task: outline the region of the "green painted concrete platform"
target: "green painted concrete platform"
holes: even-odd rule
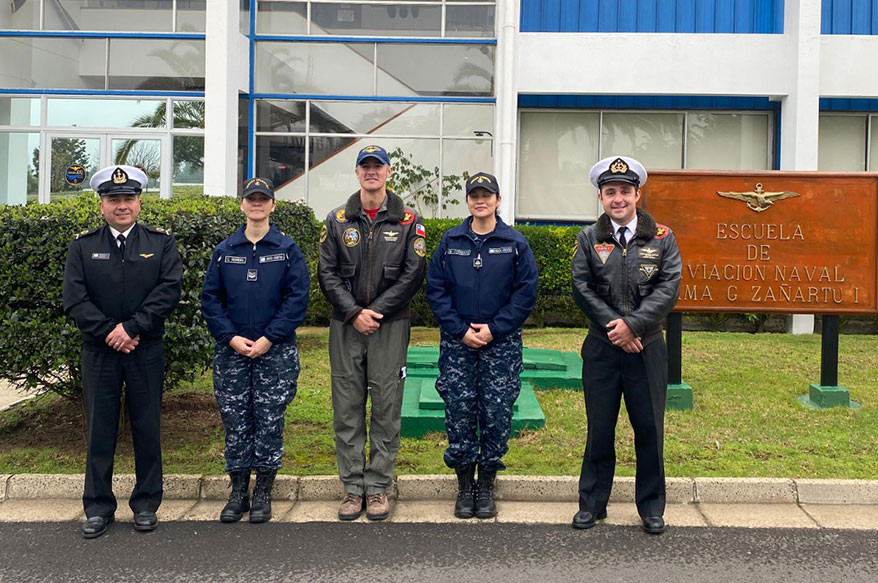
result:
[[[420,437],[431,432],[445,432],[445,418],[444,403],[435,388],[436,377],[421,377],[409,375],[406,379],[402,410],[401,436],[406,437]],[[539,429],[545,425],[545,416],[529,383],[523,382],[521,391],[513,408],[512,435],[514,436],[524,429]]]
[[[567,389],[582,390],[582,360],[576,352],[565,352],[554,350],[529,348],[525,347],[523,351],[523,360],[524,370],[521,376],[521,380],[530,384],[534,390]],[[409,348],[407,358],[407,378],[438,378],[438,368],[439,348],[431,346]]]

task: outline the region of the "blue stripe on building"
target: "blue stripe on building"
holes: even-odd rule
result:
[[[525,32],[628,32],[699,33],[742,33],[779,34],[783,32],[783,0],[521,0],[521,16],[520,31]],[[870,4],[872,0],[847,0],[848,3]],[[824,0],[824,5],[833,0]]]
[[[780,111],[780,102],[758,97],[722,97],[700,96],[633,96],[561,95],[541,95],[521,94],[518,100],[519,107],[550,108],[630,109],[703,109]],[[838,100],[842,101],[869,101],[867,100]]]
[[[821,23],[821,34],[862,35],[878,35],[878,0],[822,0]]]
[[[819,101],[819,111],[859,112],[869,112],[878,111],[878,99],[854,98],[821,98]]]

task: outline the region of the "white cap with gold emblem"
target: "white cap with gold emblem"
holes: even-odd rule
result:
[[[590,180],[597,189],[604,183],[615,181],[625,182],[634,185],[637,189],[645,184],[647,180],[647,172],[641,163],[631,157],[621,156],[610,156],[599,161],[590,169]]]
[[[144,171],[136,167],[128,165],[117,165],[104,168],[95,173],[90,180],[91,187],[101,196],[126,194],[139,194],[147,183],[148,178]]]

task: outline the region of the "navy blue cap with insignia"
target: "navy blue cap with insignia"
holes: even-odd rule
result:
[[[117,165],[104,168],[95,173],[90,180],[90,187],[101,196],[129,194],[140,194],[148,180],[146,173],[139,168],[128,165]]]
[[[499,186],[496,177],[488,173],[480,172],[471,176],[467,181],[465,187],[465,191],[467,195],[476,188],[483,188],[495,194],[499,194]]]
[[[365,160],[369,158],[374,158],[383,164],[390,165],[390,161],[389,156],[385,149],[379,146],[373,145],[369,145],[360,150],[357,157],[356,164],[358,167]]]
[[[265,195],[272,199],[275,199],[275,195],[273,182],[270,180],[257,177],[253,177],[246,181],[242,193],[242,197],[245,198],[253,194],[260,193]]]
[[[599,161],[591,168],[590,175],[590,180],[595,187],[600,188],[604,183],[616,181],[628,183],[634,185],[637,189],[646,183],[648,175],[645,169],[641,163],[634,159],[626,156],[610,156]]]

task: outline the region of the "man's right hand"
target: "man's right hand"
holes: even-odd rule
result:
[[[353,321],[352,323],[355,329],[362,334],[367,335],[374,333],[380,327],[380,321],[383,317],[383,315],[367,308],[364,308]]]
[[[254,341],[248,339],[240,336],[234,336],[229,342],[229,346],[239,354],[249,357],[250,355],[250,351],[254,343]]]

